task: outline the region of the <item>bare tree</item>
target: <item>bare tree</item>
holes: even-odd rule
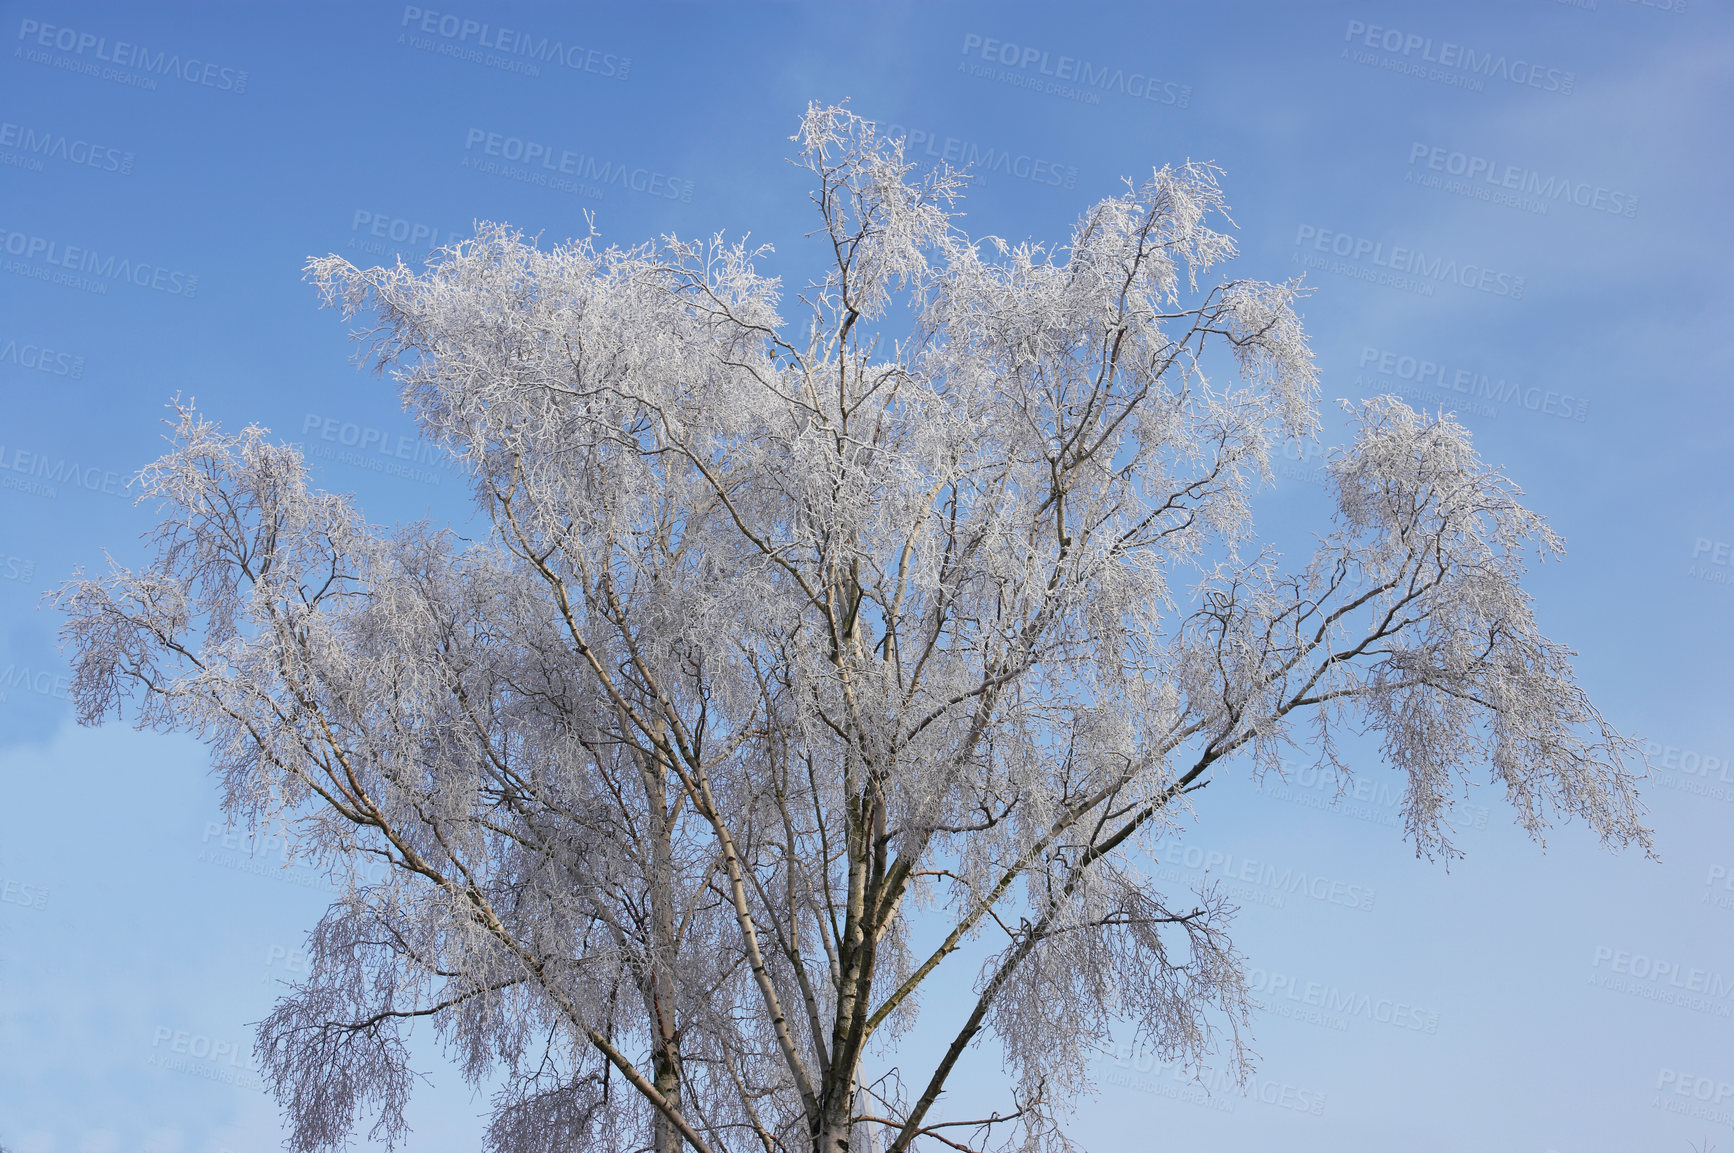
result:
[[[1200,289],[1198,275],[1234,255],[1214,169],[1167,168],[1090,209],[1062,249],[965,238],[951,216],[962,178],[943,167],[919,178],[896,144],[842,108],[810,108],[798,135],[830,270],[797,298],[803,322],[791,328],[755,250],[719,239],[602,249],[590,238],[546,250],[494,225],[418,270],[309,263],[326,302],[373,322],[359,335],[374,366],[392,371],[422,429],[467,466],[492,536],[474,543],[427,526],[368,527],[347,500],[308,489],[301,454],[253,427],[230,437],[182,407],[170,451],[141,477],[163,510],[151,566],[63,587],[80,720],[92,724],[136,697],[139,724],[199,732],[211,745],[233,818],[286,825],[300,849],[333,862],[384,861],[383,881],[357,874],[312,935],[312,973],[260,1027],[259,1048],[300,1150],[337,1148],[369,1109],[378,1135],[398,1139],[409,1082],[403,1028],[427,1017],[476,1083],[501,1078],[490,1136],[494,1149],[903,1150],[919,1147],[1063,1149],[1066,1104],[1090,1088],[1091,1050],[1121,1021],[1162,1058],[1196,1062],[1223,1047],[1244,1076],[1248,995],[1220,892],[1165,893],[1139,865],[1230,761],[1278,771],[1283,750],[1304,743],[1343,774],[1336,734],[1372,730],[1406,783],[1405,823],[1418,853],[1451,856],[1451,803],[1485,765],[1531,834],[1578,815],[1608,844],[1650,846],[1628,764],[1639,755],[1575,685],[1567,649],[1541,636],[1519,582],[1527,552],[1561,546],[1457,425],[1384,397],[1353,407],[1354,437],[1327,465],[1337,510],[1309,560],[1293,568],[1254,535],[1250,504],[1279,442],[1317,430],[1316,376],[1295,305],[1300,286],[1231,279]],[[991,1035],[1011,1080],[1006,1107],[983,1117],[945,1115],[938,1101],[964,1052]],[[905,1036],[929,980],[977,964],[971,1003],[930,1008],[953,1033],[942,1053],[913,1052]]]

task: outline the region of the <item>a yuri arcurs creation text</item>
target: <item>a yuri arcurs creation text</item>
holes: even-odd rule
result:
[[[1354,408],[1351,439],[1325,465],[1335,508],[1311,555],[1290,563],[1254,534],[1250,504],[1283,442],[1318,430],[1315,369],[1295,307],[1298,285],[1203,277],[1234,254],[1213,169],[1168,167],[1089,209],[1060,248],[965,237],[951,213],[963,181],[944,167],[918,178],[896,143],[841,107],[811,107],[798,134],[828,273],[791,297],[756,268],[766,254],[718,239],[614,248],[586,239],[545,250],[493,224],[413,270],[313,259],[309,276],[344,317],[364,317],[365,355],[396,378],[424,436],[466,469],[487,534],[370,525],[349,499],[310,489],[301,453],[253,426],[230,436],[182,405],[171,450],[141,475],[146,498],[162,507],[150,566],[63,586],[80,719],[92,724],[134,700],[139,724],[198,733],[212,747],[227,812],[249,828],[281,827],[310,859],[336,862],[345,888],[308,938],[306,974],[258,1028],[258,1066],[285,1110],[293,1149],[339,1149],[357,1126],[400,1140],[411,1082],[407,1030],[423,1018],[492,1097],[491,1148],[744,1152],[1066,1147],[1061,1126],[1115,1024],[1163,1062],[1223,1058],[1244,1079],[1251,989],[1220,890],[1168,891],[1147,850],[1207,809],[1212,775],[1280,765],[1299,743],[1334,765],[1336,733],[1372,730],[1404,788],[1401,819],[1418,852],[1449,855],[1451,802],[1484,770],[1531,833],[1575,815],[1610,845],[1650,844],[1632,782],[1642,752],[1608,726],[1574,681],[1567,649],[1540,634],[1520,582],[1526,556],[1559,543],[1456,425],[1383,397]],[[978,1036],[972,1060],[1005,1060],[1008,1096],[995,1112],[961,1112],[943,1092]]]

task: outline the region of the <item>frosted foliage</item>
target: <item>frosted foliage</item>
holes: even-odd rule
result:
[[[797,137],[831,270],[785,303],[758,250],[718,238],[602,248],[593,236],[547,249],[491,224],[418,270],[309,262],[323,299],[363,325],[361,354],[393,377],[419,426],[470,471],[484,534],[369,526],[348,501],[309,489],[300,453],[253,427],[229,436],[181,405],[168,452],[141,480],[160,517],[149,564],[63,587],[80,719],[92,724],[133,700],[140,724],[196,732],[212,746],[226,808],[237,822],[278,828],[346,885],[311,937],[311,973],[259,1027],[258,1048],[299,1150],[336,1149],[356,1132],[402,1141],[409,1031],[421,1020],[492,1103],[493,1150],[1064,1149],[1068,1105],[1091,1090],[1091,1055],[1115,1027],[1174,1060],[1247,1062],[1248,994],[1219,892],[1169,892],[1141,870],[1149,844],[1194,811],[1195,791],[1236,763],[1267,771],[1295,744],[1336,762],[1341,726],[1374,731],[1406,788],[1406,827],[1418,853],[1451,855],[1450,808],[1474,775],[1490,772],[1530,833],[1575,815],[1609,844],[1648,843],[1628,764],[1637,756],[1574,684],[1568,652],[1539,634],[1520,582],[1525,554],[1559,544],[1451,421],[1377,399],[1353,412],[1353,439],[1329,464],[1338,510],[1312,557],[1296,568],[1256,539],[1250,502],[1282,437],[1315,433],[1317,383],[1291,284],[1210,279],[1234,253],[1215,170],[1167,167],[1086,212],[1063,247],[966,238],[951,215],[963,178],[943,169],[918,180],[894,143],[842,108],[811,108]],[[938,1101],[951,1072],[979,1039],[1004,1060],[1009,1099],[991,1116],[957,1115]],[[907,1034],[931,974],[974,974],[974,1001],[928,1008],[951,1039],[943,1052],[916,1051]]]

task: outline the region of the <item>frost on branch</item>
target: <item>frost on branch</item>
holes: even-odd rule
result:
[[[1520,582],[1526,552],[1559,544],[1451,420],[1372,400],[1329,469],[1339,506],[1311,558],[1294,567],[1257,537],[1251,503],[1281,439],[1316,432],[1318,382],[1291,284],[1211,278],[1235,253],[1215,169],[1166,167],[1089,209],[1059,246],[965,236],[951,214],[961,179],[944,168],[918,180],[896,144],[844,108],[811,108],[798,135],[798,163],[811,175],[827,272],[791,296],[755,267],[768,253],[718,237],[606,248],[593,236],[545,248],[490,223],[419,270],[310,261],[323,300],[361,324],[362,358],[394,379],[419,427],[469,469],[483,533],[367,526],[350,502],[309,488],[299,453],[252,428],[228,437],[183,407],[169,453],[143,475],[160,517],[149,565],[64,586],[80,716],[92,724],[134,699],[139,723],[195,731],[211,744],[231,816],[279,826],[346,886],[311,938],[312,971],[260,1027],[259,1049],[299,1150],[335,1149],[368,1117],[378,1138],[402,1140],[409,1033],[423,1022],[474,1085],[492,1088],[491,1149],[699,1150],[1069,1149],[1062,1124],[1110,1030],[1194,1067],[1219,1049],[1243,1073],[1250,999],[1219,891],[1171,892],[1148,875],[1146,848],[1207,805],[1198,789],[1238,764],[1269,771],[1297,744],[1351,772],[1340,733],[1369,729],[1404,782],[1407,831],[1419,853],[1451,855],[1450,804],[1485,767],[1536,837],[1556,818],[1579,816],[1610,845],[1649,844],[1627,764],[1638,756],[1575,685],[1567,651],[1540,634]],[[997,1112],[960,1116],[941,1100],[953,1072],[988,1040],[1003,1060],[1012,1094]],[[939,970],[974,973],[971,998],[922,1004]],[[941,1031],[938,1050],[917,1051],[909,1029],[920,1012]]]
[[[1428,421],[1390,397],[1362,404],[1359,435],[1351,450],[1329,463],[1329,475],[1338,499],[1338,526],[1309,573],[1318,588],[1325,572],[1355,573],[1378,624],[1367,630],[1367,663],[1339,662],[1312,691],[1360,691],[1372,725],[1382,732],[1385,760],[1406,773],[1405,824],[1420,850],[1451,848],[1443,827],[1447,803],[1467,770],[1488,764],[1524,828],[1539,840],[1551,813],[1580,816],[1612,847],[1651,844],[1626,761],[1642,759],[1636,742],[1616,734],[1572,678],[1571,651],[1541,635],[1520,582],[1524,552],[1533,547],[1544,558],[1563,553],[1563,544],[1538,516],[1518,504],[1519,489],[1478,461],[1467,432],[1447,416]]]

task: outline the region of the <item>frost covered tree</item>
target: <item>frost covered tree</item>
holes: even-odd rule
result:
[[[1250,506],[1282,438],[1315,434],[1317,383],[1291,284],[1200,277],[1234,255],[1214,170],[1170,167],[1089,209],[1062,248],[965,237],[952,217],[962,178],[943,168],[923,174],[847,109],[812,107],[796,137],[813,189],[827,273],[786,304],[757,251],[719,238],[603,248],[592,238],[545,249],[491,224],[417,270],[314,259],[308,268],[325,301],[363,323],[363,357],[394,376],[421,429],[467,468],[487,534],[368,525],[349,499],[310,489],[301,454],[253,426],[229,436],[183,405],[170,449],[140,480],[161,511],[151,564],[63,586],[80,720],[94,724],[133,700],[139,725],[194,732],[211,745],[229,815],[275,829],[349,880],[310,938],[311,972],[259,1027],[258,1050],[300,1151],[335,1149],[371,1118],[374,1136],[403,1137],[410,1026],[426,1018],[474,1084],[492,1089],[491,1148],[790,1153],[1000,1147],[1063,1149],[1066,1106],[1089,1088],[1091,1054],[1117,1024],[1167,1061],[1223,1052],[1244,1071],[1249,998],[1219,891],[1166,892],[1141,867],[1148,845],[1194,815],[1214,774],[1272,771],[1299,745],[1347,775],[1336,739],[1371,732],[1405,785],[1405,828],[1419,853],[1451,856],[1451,804],[1485,770],[1531,834],[1579,816],[1609,845],[1649,844],[1629,765],[1640,757],[1576,686],[1566,649],[1540,634],[1520,582],[1526,559],[1560,544],[1454,422],[1381,398],[1351,408],[1351,439],[1327,464],[1335,512],[1299,565],[1255,535]],[[976,1041],[1004,1062],[1007,1100],[984,1116],[944,1108],[947,1081]],[[907,1037],[926,989],[971,990],[925,1011],[950,1040],[922,1052]]]

